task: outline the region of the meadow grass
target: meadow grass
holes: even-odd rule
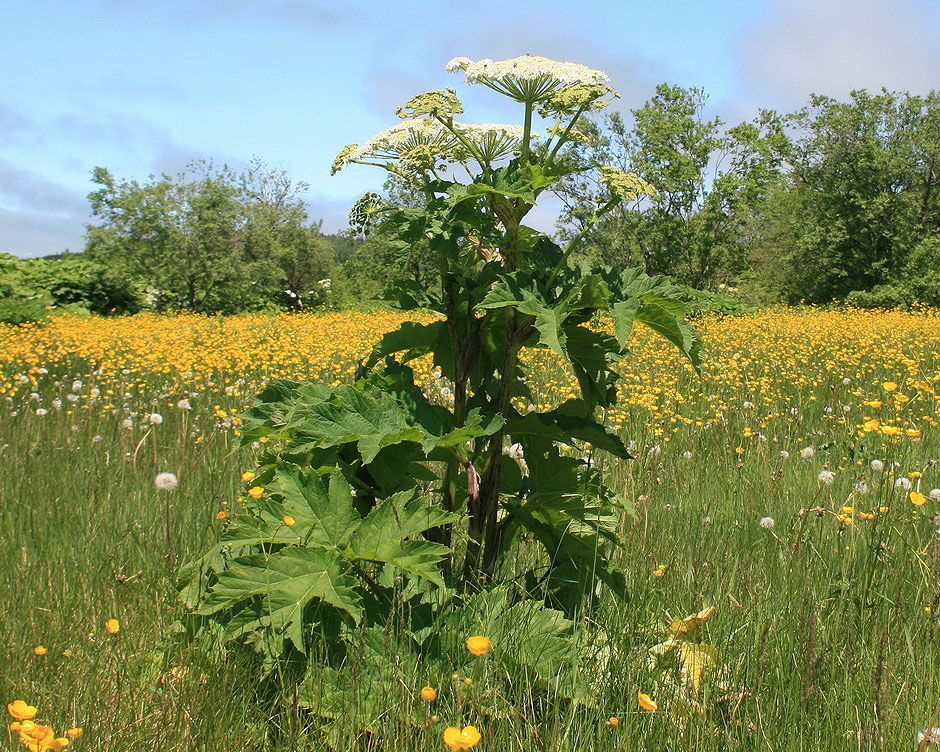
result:
[[[635,461],[592,458],[636,508],[622,523],[629,602],[603,597],[586,619],[606,660],[589,705],[571,704],[518,676],[498,681],[482,667],[473,689],[447,684],[430,707],[418,695],[426,676],[403,676],[400,707],[370,733],[340,724],[341,749],[440,750],[445,726],[474,722],[481,730],[480,750],[915,750],[940,701],[940,545],[933,519],[940,505],[928,492],[940,484],[937,394],[940,383],[940,319],[932,314],[778,311],[750,318],[702,321],[708,360],[701,380],[651,336],[637,339],[635,358],[624,365],[623,408],[607,417],[635,447]],[[398,319],[387,314],[217,319],[200,317],[57,320],[46,329],[0,329],[0,445],[0,635],[0,685],[5,702],[26,699],[59,735],[74,725],[85,731],[70,747],[79,750],[322,750],[316,719],[294,706],[291,690],[258,680],[250,655],[187,639],[173,583],[180,566],[212,543],[245,487],[238,475],[253,464],[253,448],[237,450],[232,417],[266,379],[293,375],[335,383],[351,378],[356,357]],[[717,609],[700,636],[720,655],[697,698],[703,712],[679,712],[674,690],[648,665],[648,649],[667,638],[669,621],[710,607]],[[574,386],[550,358],[533,360],[540,407],[564,400]],[[168,494],[153,485],[159,472],[174,472],[181,486]],[[499,693],[503,712],[487,716],[478,711],[488,694]],[[649,694],[661,710],[648,712],[637,704],[637,692]],[[428,364],[418,370],[431,392],[440,389]],[[121,622],[116,635],[104,629],[109,617]],[[913,504],[910,492],[923,491],[927,503]],[[819,480],[823,469],[835,473],[831,485]],[[13,734],[0,745],[23,748]]]

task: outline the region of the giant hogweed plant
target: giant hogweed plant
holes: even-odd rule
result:
[[[242,511],[230,519],[218,545],[188,569],[182,596],[203,622],[219,625],[226,640],[251,641],[274,667],[286,656],[309,655],[304,697],[326,716],[328,707],[350,707],[331,673],[352,659],[380,674],[389,670],[387,661],[367,659],[394,638],[396,655],[420,656],[425,668],[450,651],[458,625],[517,643],[502,659],[524,664],[533,676],[551,680],[574,654],[572,614],[603,585],[622,598],[625,586],[613,556],[627,503],[606,487],[590,456],[598,450],[628,460],[627,447],[601,418],[616,401],[617,362],[626,357],[634,324],[649,326],[699,365],[700,344],[676,290],[665,278],[572,263],[579,237],[564,248],[523,222],[542,194],[568,175],[599,166],[608,192],[593,210],[592,221],[654,189],[638,178],[604,166],[573,163],[565,146],[580,138],[578,120],[617,97],[604,73],[580,65],[527,56],[503,61],[455,59],[446,68],[519,103],[523,125],[471,125],[458,120],[464,109],[453,89],[420,93],[397,111],[402,122],[338,154],[333,171],[354,163],[379,166],[422,198],[419,206],[396,206],[372,193],[357,202],[351,216],[361,226],[381,225],[404,263],[417,243],[428,244],[439,265],[440,289],[427,289],[405,279],[393,280],[384,295],[404,311],[434,311],[431,323],[407,322],[378,341],[353,384],[330,388],[317,383],[273,382],[244,417],[240,441],[268,446],[249,482]],[[550,349],[575,373],[581,394],[545,411],[516,409],[534,402],[521,353],[526,349]],[[448,407],[431,400],[415,382],[409,361],[428,356],[453,393]],[[507,554],[526,549],[511,568]],[[597,325],[602,316],[614,322],[612,329]],[[542,119],[544,135],[534,132],[536,117]]]

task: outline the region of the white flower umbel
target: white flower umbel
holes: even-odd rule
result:
[[[468,124],[455,122],[453,126],[462,136],[472,143],[477,150],[481,159],[486,162],[493,162],[508,156],[518,154],[521,150],[522,141],[524,136],[524,130],[522,126],[499,124]],[[538,134],[532,132],[531,137],[536,138]]]
[[[475,62],[466,57],[456,57],[446,64],[447,73],[464,72],[468,84],[480,83],[521,102],[534,103],[544,101],[561,88],[574,85],[583,86],[605,86],[610,79],[604,72],[576,63],[558,61],[539,56],[525,55],[519,57],[498,61],[487,58]]]
[[[437,121],[431,118],[412,118],[396,124],[373,136],[361,145],[351,144],[343,148],[334,160],[332,174],[337,172],[348,163],[366,160],[393,160],[402,158],[420,151],[431,158],[437,158],[457,145],[453,134]]]

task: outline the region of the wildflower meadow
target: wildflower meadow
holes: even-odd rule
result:
[[[606,72],[526,54],[504,61],[453,58],[445,71],[507,100],[519,123],[466,124],[463,103],[453,88],[418,93],[395,112],[401,121],[339,152],[332,169],[379,168],[398,190],[363,195],[350,217],[361,233],[381,232],[402,270],[420,253],[437,267],[433,285],[393,272],[382,295],[390,312],[81,317],[74,312],[0,328],[0,439],[4,601],[0,674],[10,716],[6,744],[30,750],[483,750],[662,749],[713,750],[924,749],[940,739],[936,642],[940,624],[940,483],[937,391],[940,380],[940,314],[927,306],[904,312],[775,308],[733,315],[702,312],[704,297],[645,267],[613,268],[580,255],[581,242],[604,217],[657,194],[645,178],[578,154],[582,119],[618,98]],[[523,223],[544,194],[588,173],[600,175],[577,236],[556,239]]]
[[[357,723],[356,692],[367,706],[369,689],[350,678],[347,713],[326,720],[300,705],[288,685],[257,681],[249,647],[231,654],[188,635],[177,586],[180,568],[214,542],[257,485],[248,476],[266,442],[238,447],[241,415],[264,386],[279,377],[331,385],[352,382],[357,362],[403,317],[391,313],[213,317],[54,318],[49,325],[0,328],[3,546],[2,681],[13,724],[33,723],[61,738],[78,750],[322,749],[325,724],[339,748],[445,749],[445,737],[484,749],[916,749],[934,719],[939,674],[933,656],[940,631],[938,416],[940,317],[930,310],[917,313],[778,309],[750,316],[699,319],[705,354],[701,377],[655,334],[636,331],[630,346],[636,357],[621,362],[620,407],[604,419],[628,444],[634,459],[620,460],[570,444],[563,453],[594,464],[628,504],[618,521],[627,600],[601,593],[595,612],[578,623],[586,649],[574,660],[589,670],[586,695],[574,701],[552,694],[550,681],[512,672],[517,637],[510,631],[481,635],[473,623],[454,636],[451,672],[403,663],[390,642],[384,657],[396,693],[393,712]],[[578,382],[547,354],[532,363],[536,408],[547,410],[568,398]],[[454,397],[431,363],[418,360],[415,377],[434,403],[446,406]],[[517,556],[533,555],[531,542],[521,540]],[[16,750],[21,744],[15,729],[3,743]],[[698,688],[684,691],[683,671]]]

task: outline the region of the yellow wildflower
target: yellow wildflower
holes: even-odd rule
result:
[[[489,651],[491,644],[489,638],[482,636],[473,636],[466,639],[466,647],[473,655],[482,656]]]
[[[453,750],[461,750],[470,749],[478,743],[482,737],[478,730],[473,726],[466,726],[461,729],[457,727],[449,727],[444,731],[443,736],[444,743]]]
[[[641,708],[648,711],[656,711],[658,708],[658,704],[650,698],[650,696],[641,692],[638,692],[638,703]]]

